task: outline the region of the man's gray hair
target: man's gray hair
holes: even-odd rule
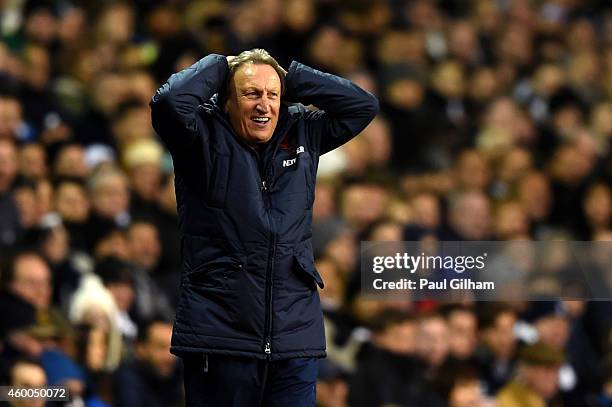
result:
[[[284,94],[285,86],[285,71],[276,60],[276,59],[269,54],[265,49],[256,48],[255,49],[244,51],[228,62],[229,68],[229,73],[223,90],[222,91],[221,96],[223,103],[227,100],[229,89],[229,85],[237,69],[241,66],[247,63],[266,65],[273,67],[279,76],[281,84],[281,95]]]

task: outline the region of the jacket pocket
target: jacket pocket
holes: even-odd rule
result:
[[[311,289],[316,290],[315,282],[322,290],[324,287],[324,282],[315,267],[311,244],[309,239],[296,245],[294,249],[294,258],[298,271],[302,273],[310,283]]]
[[[227,195],[230,170],[230,155],[214,154],[212,170],[209,178],[207,194],[208,199],[207,200],[208,205],[219,208],[224,208]]]

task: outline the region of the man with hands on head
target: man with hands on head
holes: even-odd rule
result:
[[[322,315],[317,287],[323,288],[323,282],[314,265],[311,237],[312,209],[319,156],[342,145],[361,132],[378,112],[378,101],[374,96],[345,79],[293,62],[286,72],[265,50],[255,49],[232,57],[210,54],[188,68],[171,76],[153,97],[151,103],[153,126],[173,156],[182,260],[181,287],[170,350],[184,359],[186,400],[188,406],[314,406],[318,359],[325,356],[325,340]],[[312,112],[303,106],[312,104],[320,109]]]

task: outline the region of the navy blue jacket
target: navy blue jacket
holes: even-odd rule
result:
[[[180,293],[173,333],[171,351],[178,355],[187,352],[234,355],[276,360],[298,357],[325,357],[325,341],[322,314],[317,287],[323,288],[323,281],[315,268],[311,239],[312,208],[319,156],[343,144],[359,133],[378,113],[378,102],[376,98],[345,79],[318,71],[296,62],[292,62],[285,79],[285,89],[277,126],[262,157],[231,129],[227,115],[215,100],[229,73],[226,57],[219,55],[209,55],[188,68],[171,76],[153,97],[151,104],[153,125],[173,157],[183,264]],[[309,111],[303,105],[286,103],[297,102],[316,105],[321,110]]]

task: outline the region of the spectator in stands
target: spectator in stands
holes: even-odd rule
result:
[[[537,343],[533,345],[526,345],[519,353],[518,365],[515,377],[498,392],[496,397],[499,407],[513,407],[559,406],[563,405],[558,398],[558,382],[559,368],[565,359],[563,353],[542,343]]]
[[[23,359],[15,362],[15,363],[10,370],[10,385],[14,388],[41,388],[47,384],[47,377],[41,365],[34,361]],[[37,399],[22,400],[15,398],[9,401],[9,405],[13,407],[41,407],[45,405],[45,400],[41,398]]]
[[[170,341],[172,330],[172,324],[163,320],[152,320],[140,328],[136,348],[136,356],[133,361],[124,363],[115,374],[115,390],[114,405],[119,407],[126,406],[140,406],[145,407],[162,406],[167,407],[183,405],[182,380],[179,371],[177,359],[169,351]]]

